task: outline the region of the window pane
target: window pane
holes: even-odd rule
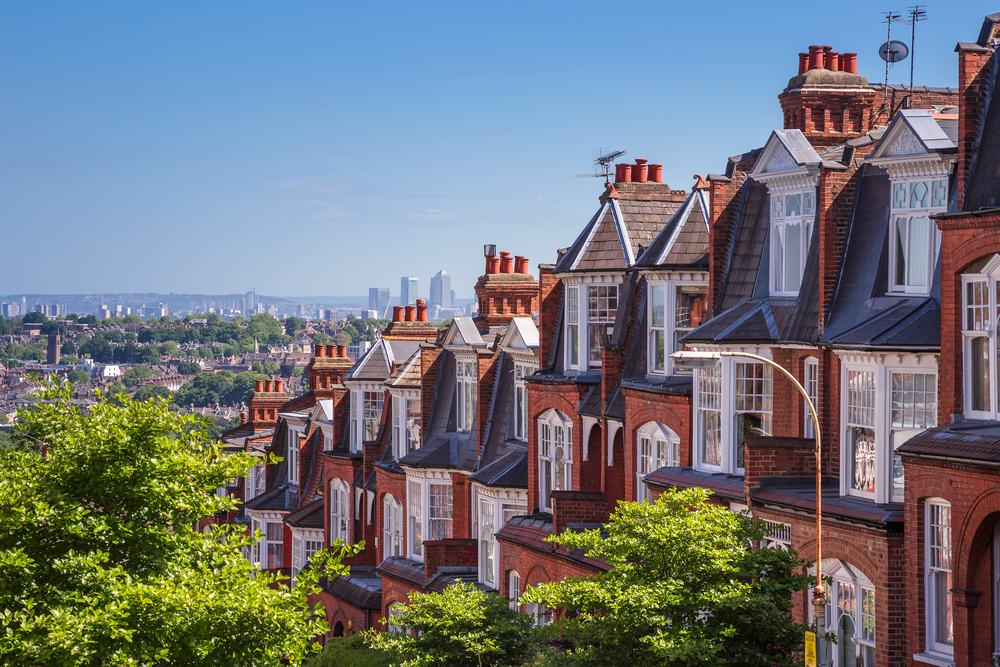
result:
[[[932,207],[942,207],[947,205],[947,180],[937,180],[932,181],[931,204]]]
[[[897,209],[906,207],[907,193],[907,187],[905,183],[893,183],[893,199],[892,208]]]
[[[779,225],[772,229],[773,240],[771,246],[773,257],[772,265],[775,273],[773,280],[775,291],[782,291],[784,282],[784,263],[783,238],[782,234],[784,227]]]
[[[772,434],[771,417],[770,413],[742,413],[736,415],[736,426],[735,437],[737,468],[744,468],[744,451],[743,442],[746,437],[753,437],[768,436]]]
[[[801,215],[801,196],[798,194],[786,195],[785,205],[786,215],[790,217]]]
[[[651,321],[651,326],[656,327],[663,327],[665,319],[665,287],[662,285],[653,285],[651,291],[651,310],[652,314]]]
[[[910,233],[908,247],[909,255],[907,263],[907,284],[913,286],[923,286],[927,285],[928,259],[929,229],[929,218],[925,216],[916,216],[910,219]]]
[[[969,346],[970,353],[969,368],[971,379],[970,387],[971,391],[971,409],[977,411],[991,411],[991,397],[989,363],[989,338],[985,336],[978,336],[971,339]]]
[[[783,195],[775,195],[771,197],[771,217],[775,219],[783,217]]]
[[[853,489],[874,493],[875,475],[875,442],[873,429],[858,427],[850,427],[848,432],[849,436],[849,453],[852,472],[850,483]]]
[[[785,228],[784,284],[784,291],[791,292],[797,292],[799,288],[801,275],[801,226],[797,224],[788,224]]]
[[[721,368],[717,366],[714,368],[700,369],[698,382],[699,396],[699,418],[700,452],[702,462],[709,465],[721,466]]]
[[[803,215],[813,215],[815,212],[815,193],[811,191],[806,191],[803,195]]]
[[[925,182],[917,182],[912,185],[909,207],[912,208],[924,208],[927,206],[928,184]]]
[[[895,251],[896,255],[895,280],[895,285],[905,285],[907,259],[906,242],[908,238],[907,231],[906,218],[900,217],[896,219],[896,238]]]
[[[653,360],[653,369],[657,371],[663,371],[665,363],[665,339],[663,330],[653,330],[651,337],[651,352]]]

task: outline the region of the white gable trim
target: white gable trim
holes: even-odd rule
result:
[[[606,200],[604,204],[592,220],[589,229],[586,233],[586,237],[569,270],[576,270],[582,258],[590,244],[606,212],[610,205],[611,200]]]
[[[617,200],[610,200],[612,206],[613,216],[618,233],[620,242],[622,245],[628,268],[635,265],[635,257],[631,245],[629,234],[624,222],[624,216],[618,204]]]

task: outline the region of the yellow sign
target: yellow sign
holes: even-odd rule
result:
[[[817,667],[816,650],[816,636],[814,632],[810,631],[805,631],[805,667]]]

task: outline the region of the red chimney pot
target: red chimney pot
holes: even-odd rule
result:
[[[823,54],[824,46],[809,46],[809,63],[808,70],[819,69],[824,69],[824,52]]]
[[[283,381],[281,380],[276,380],[274,388],[275,392],[279,393],[283,393]]]
[[[245,411],[240,413],[240,423],[242,424],[246,424],[247,422],[248,416],[246,412]]]
[[[336,356],[336,346],[333,344],[329,344],[325,346],[327,351],[326,356],[327,356],[332,358]]]
[[[658,183],[662,183],[662,164],[648,164],[648,180],[652,182]]]
[[[405,308],[405,322],[416,322],[415,311],[415,306],[407,305]]]
[[[326,348],[324,344],[314,344],[314,355],[318,357],[322,357],[326,356]]]
[[[263,392],[263,381],[261,380],[256,380],[255,383],[255,391],[258,392]]]
[[[846,60],[846,64],[842,64],[841,69],[849,73],[854,74],[858,74],[857,65],[857,52],[852,53],[845,53],[841,55],[841,60]]]
[[[418,321],[423,322],[427,322],[427,312],[426,301],[423,299],[416,299],[417,317]]]
[[[833,71],[839,71],[840,69],[839,63],[840,63],[839,53],[835,51],[830,51],[826,53],[826,69]]]
[[[343,358],[347,358],[346,345],[337,345],[337,356]]]
[[[636,159],[633,169],[633,179],[635,182],[644,183],[647,181],[647,164],[648,160],[644,159]]]
[[[629,163],[624,163],[619,165],[621,168],[621,173],[620,177],[616,182],[632,182],[632,165]]]
[[[809,63],[809,53],[799,53],[799,69],[798,74],[801,75],[805,73],[808,69]]]
[[[511,259],[510,252],[506,251],[500,251],[500,273],[508,274],[513,272],[512,263]]]
[[[393,306],[393,317],[392,322],[399,322],[403,321],[404,306]]]
[[[272,393],[273,391],[273,381],[271,380],[265,380],[264,383],[264,392],[267,393]]]

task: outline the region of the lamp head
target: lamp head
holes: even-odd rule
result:
[[[722,353],[718,352],[686,351],[679,351],[670,355],[674,363],[675,369],[682,370],[692,370],[696,368],[714,368],[722,357]]]

